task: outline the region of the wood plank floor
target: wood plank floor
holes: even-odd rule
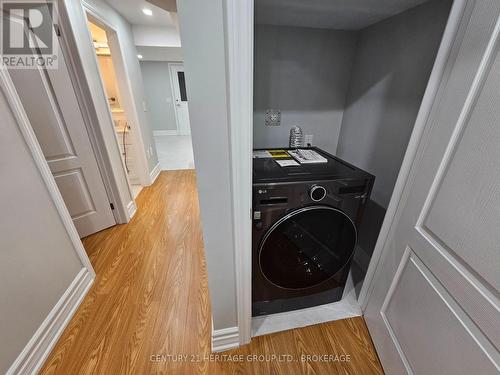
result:
[[[95,282],[43,367],[41,374],[73,375],[78,374],[327,374],[383,374],[365,324],[362,318],[349,319],[255,338],[249,345],[225,353],[233,357],[210,357],[210,341],[211,317],[194,170],[161,172],[154,185],[143,189],[137,200],[138,212],[129,224],[116,226],[86,238],[84,244],[97,274]],[[340,358],[300,358],[308,354],[337,354]],[[350,355],[350,361],[340,361],[342,355]],[[267,357],[254,357],[250,355],[267,355]]]

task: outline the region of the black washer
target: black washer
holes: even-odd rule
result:
[[[304,308],[337,301],[341,298],[356,245],[358,228],[374,182],[374,176],[317,148],[311,148],[327,159],[327,163],[282,167],[272,158],[253,159],[253,236],[252,315],[257,316]]]

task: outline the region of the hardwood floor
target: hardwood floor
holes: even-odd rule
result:
[[[161,172],[154,185],[143,189],[137,200],[138,212],[129,224],[116,226],[86,238],[83,242],[97,274],[95,282],[43,367],[41,374],[73,375],[78,374],[313,374],[383,374],[363,319],[355,318],[258,337],[244,347],[217,355],[210,352],[211,317],[194,170]],[[302,354],[327,354],[340,356],[327,358],[300,358]],[[251,355],[276,355],[275,359],[255,357]],[[340,355],[350,355],[350,361],[342,361]],[[221,357],[229,354],[233,357]]]

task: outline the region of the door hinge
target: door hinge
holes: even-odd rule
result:
[[[113,211],[115,208],[113,203],[110,203],[110,206]]]
[[[60,37],[61,35],[61,30],[58,24],[54,24],[54,29],[57,36]]]

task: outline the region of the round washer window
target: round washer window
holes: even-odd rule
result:
[[[279,287],[289,289],[301,289],[313,287],[327,280],[336,274],[349,260],[355,248],[357,237],[355,226],[348,216],[340,210],[326,206],[312,206],[299,209],[285,216],[272,226],[264,237],[259,250],[259,262],[262,273],[269,281]]]

